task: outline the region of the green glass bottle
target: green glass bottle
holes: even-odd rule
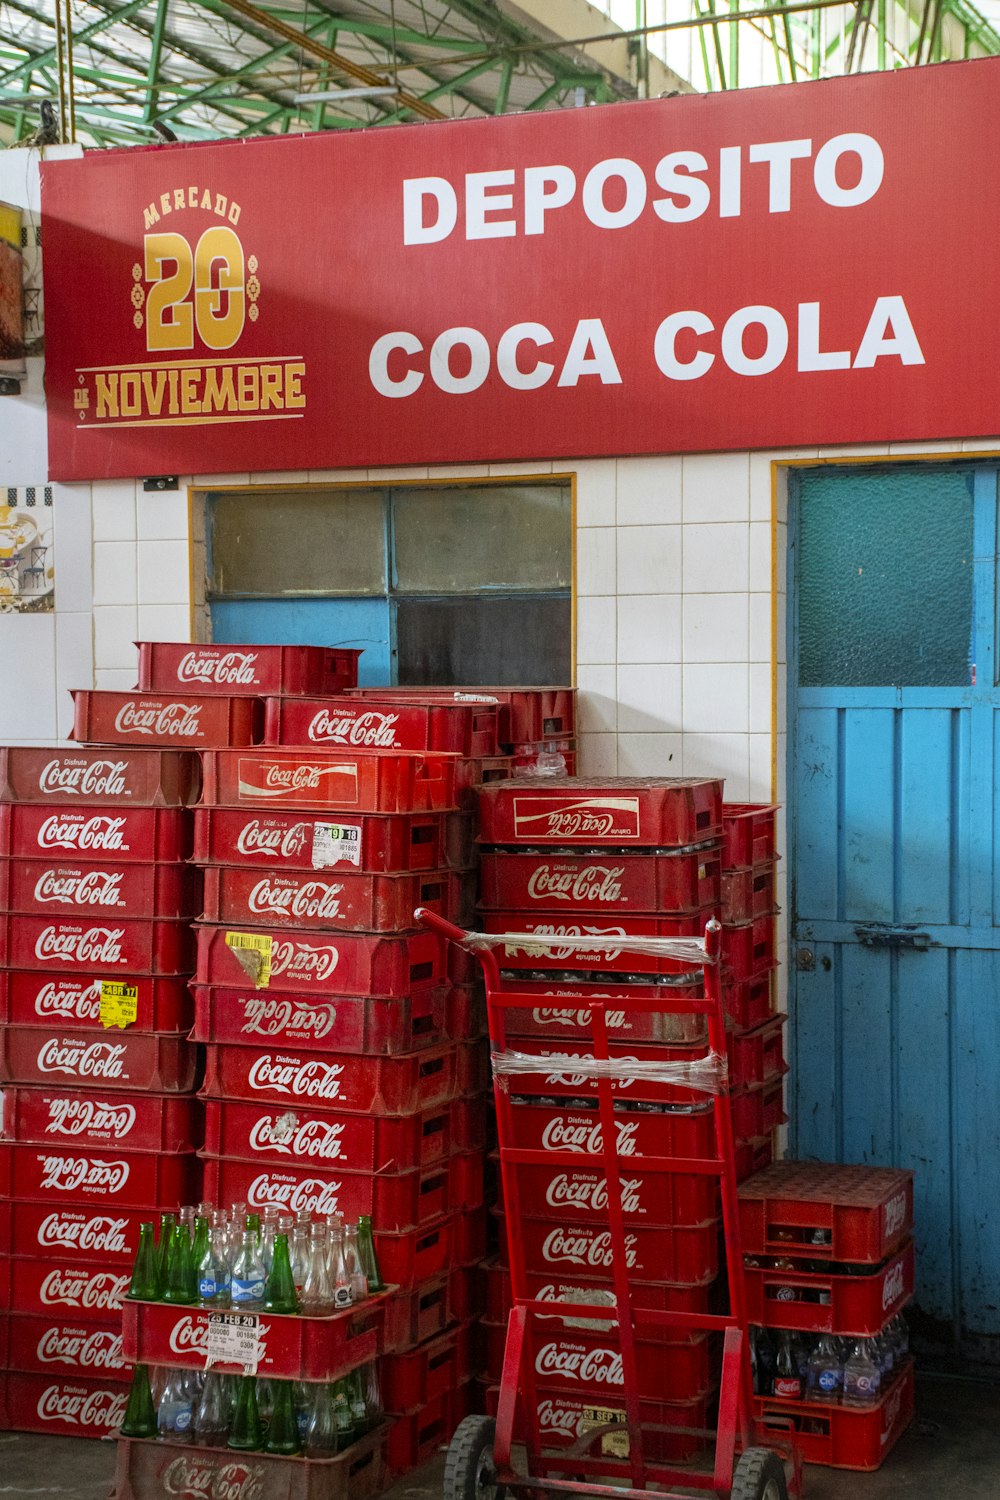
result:
[[[132,1438],[148,1438],[157,1436],[157,1418],[149,1382],[147,1366],[138,1363],[134,1368],[132,1383],[124,1416],[120,1430],[122,1436]],[[152,1234],[152,1225],[148,1225],[150,1232],[150,1238]]]
[[[372,1424],[368,1418],[367,1406],[364,1386],[362,1380],[362,1371],[359,1367],[346,1377],[352,1413],[355,1436],[359,1437],[368,1431]]]
[[[250,1212],[246,1214],[245,1227],[246,1231],[254,1231],[259,1245],[261,1237],[261,1222],[260,1215],[255,1212]]]
[[[280,1314],[293,1314],[299,1312],[299,1301],[296,1293],[290,1258],[287,1233],[277,1232],[274,1237],[271,1268],[266,1280],[264,1290],[264,1308],[270,1312]]]
[[[289,1456],[299,1453],[301,1445],[298,1423],[295,1407],[293,1384],[289,1381],[272,1381],[273,1403],[271,1418],[264,1447],[265,1452]]]
[[[263,1443],[263,1433],[256,1400],[256,1382],[253,1376],[245,1375],[240,1378],[235,1409],[226,1445],[231,1449],[242,1451],[259,1451]]]
[[[161,1288],[165,1285],[166,1263],[174,1228],[177,1222],[177,1216],[172,1213],[163,1213],[160,1218],[159,1235],[157,1245],[158,1271],[158,1281]]]
[[[168,1256],[162,1298],[164,1302],[176,1305],[189,1305],[197,1301],[197,1280],[189,1232],[185,1224],[176,1224],[174,1229]]]
[[[337,1451],[341,1452],[353,1443],[357,1435],[354,1424],[354,1417],[347,1378],[342,1378],[334,1383],[332,1398],[335,1425],[337,1433]]]
[[[162,1286],[159,1276],[159,1264],[157,1248],[154,1238],[154,1223],[144,1221],[140,1225],[139,1242],[127,1296],[131,1300],[145,1300],[156,1301],[160,1299]]]
[[[371,1216],[363,1215],[359,1217],[357,1229],[357,1246],[360,1259],[367,1279],[369,1296],[385,1290],[385,1283],[382,1278],[374,1242]]]

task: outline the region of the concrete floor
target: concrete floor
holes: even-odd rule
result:
[[[864,1475],[813,1468],[806,1470],[806,1500],[1000,1500],[1000,1387],[962,1381],[925,1378],[918,1382],[918,1410],[915,1422],[878,1474]],[[114,1444],[24,1434],[0,1433],[0,1496],[58,1497],[62,1500],[108,1500],[114,1468]],[[395,1485],[386,1500],[440,1500],[443,1458],[439,1456]]]

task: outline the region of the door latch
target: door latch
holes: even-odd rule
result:
[[[800,972],[812,972],[815,968],[815,955],[814,950],[808,947],[798,947],[796,951],[796,969]]]
[[[895,926],[888,924],[873,923],[855,926],[855,934],[860,944],[873,948],[903,949],[913,951],[927,951],[932,945],[930,934],[909,926]]]

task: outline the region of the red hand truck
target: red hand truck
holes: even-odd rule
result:
[[[512,1302],[495,1417],[470,1415],[458,1426],[449,1448],[444,1475],[444,1500],[499,1500],[506,1494],[562,1494],[612,1500],[679,1500],[705,1494],[736,1500],[782,1500],[802,1494],[801,1458],[790,1443],[783,1454],[757,1443],[738,1209],[733,1129],[726,1077],[726,1044],[719,972],[721,924],[710,920],[704,938],[580,937],[470,933],[421,908],[416,920],[477,956],[484,971]],[[702,1203],[713,1179],[719,1183],[728,1280],[729,1312],[694,1311],[639,1284],[681,1280],[662,1259],[671,1243],[671,1229],[642,1229],[636,1215],[644,1191],[658,1223],[683,1221],[685,1186]],[[580,1165],[604,1176],[588,1203],[602,1214],[571,1243],[572,1286],[542,1286],[525,1247],[538,1248],[529,1220],[539,1207],[537,1169],[553,1168],[553,1140],[558,1140],[557,1166]],[[677,1371],[692,1368],[692,1357],[721,1336],[723,1351],[712,1469],[690,1457],[713,1433],[656,1419]],[[583,1045],[560,1052],[508,1034],[511,1012],[523,1016],[541,1004],[570,1006]],[[533,950],[566,956],[586,952],[588,966],[547,989],[570,998],[539,1000],[539,985],[501,968],[500,949],[524,967]],[[703,985],[634,986],[613,981],[631,950],[654,955],[666,970],[702,969]],[[694,1049],[636,1046],[634,1038],[676,1035],[677,1018],[705,1017],[701,1044]],[[538,1124],[560,1090],[571,1098],[576,1124],[539,1134]],[[560,1448],[540,1426],[554,1405],[582,1416]],[[526,1467],[514,1469],[514,1446],[524,1450]],[[594,948],[604,951],[605,968],[593,969]],[[655,1263],[641,1261],[645,1242]],[[548,1400],[562,1383],[564,1400]],[[631,1040],[614,1040],[623,1025]]]

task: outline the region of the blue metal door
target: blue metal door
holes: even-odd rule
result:
[[[996,658],[997,472],[985,469],[887,466],[880,469],[825,469],[802,474],[790,496],[789,841],[792,1151],[799,1157],[909,1167],[916,1173],[917,1290],[915,1328],[921,1347],[947,1359],[1000,1364],[1000,881],[1000,799],[994,795],[1000,735]]]

